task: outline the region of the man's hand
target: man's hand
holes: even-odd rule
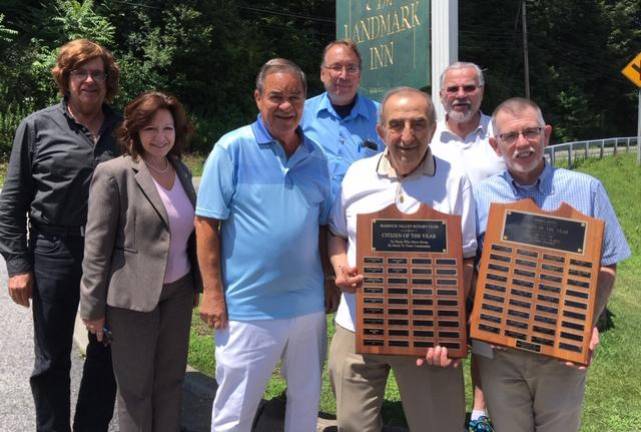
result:
[[[9,294],[13,301],[18,304],[27,308],[29,308],[30,304],[29,299],[32,298],[34,277],[32,271],[27,273],[18,274],[9,278],[8,287]]]
[[[600,341],[599,331],[595,325],[592,332],[589,347],[588,365],[586,366],[578,364],[571,362],[564,362],[565,365],[569,367],[576,368],[580,370],[586,370],[591,363],[593,356],[594,352]]]
[[[98,341],[102,343],[104,334],[103,330],[105,323],[105,316],[94,320],[82,319],[87,329],[90,333],[95,334]]]
[[[329,314],[330,313],[336,312],[340,301],[340,291],[335,284],[335,280],[332,276],[331,278],[326,276],[324,283],[324,292],[325,312]]]
[[[363,280],[363,275],[359,274],[358,273],[357,267],[341,266],[336,273],[336,277],[335,282],[336,286],[344,292],[354,293],[361,285]]]
[[[427,353],[425,358],[418,358],[416,361],[416,365],[420,367],[426,363],[431,366],[446,367],[452,366],[456,368],[460,365],[461,359],[452,359],[448,357],[448,351],[446,347],[436,346],[428,349]]]
[[[216,329],[223,329],[227,327],[228,321],[225,301],[224,296],[220,296],[213,293],[205,291],[203,294],[199,311],[201,320],[206,323],[210,327]]]
[[[219,229],[220,225],[220,221],[215,219],[200,217],[196,217],[195,221],[197,252],[198,261],[203,283],[203,290],[200,307],[199,309],[201,320],[211,327],[217,329],[223,329],[227,327],[228,319],[220,268],[220,250],[221,246]]]

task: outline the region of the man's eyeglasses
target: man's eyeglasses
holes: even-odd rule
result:
[[[523,135],[526,140],[531,141],[538,139],[543,129],[542,127],[533,127],[531,128],[527,128],[520,131],[516,131],[500,134],[498,136],[500,140],[508,144],[512,144],[518,140],[519,135]]]
[[[360,67],[357,65],[352,64],[348,65],[333,64],[328,66],[322,66],[327,69],[328,69],[334,73],[336,74],[340,74],[343,70],[345,70],[347,74],[352,75],[356,74],[360,71]]]
[[[446,87],[445,91],[449,94],[454,94],[458,93],[459,89],[462,89],[464,93],[471,93],[477,90],[480,86],[479,86],[475,84],[467,84],[469,85],[455,86],[450,86]]]
[[[90,75],[94,81],[99,82],[104,82],[107,77],[107,73],[100,71],[90,71],[83,69],[77,69],[79,70],[74,70],[70,72],[71,77],[76,80],[81,82],[86,80]]]

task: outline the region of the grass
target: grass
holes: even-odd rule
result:
[[[190,153],[188,154],[184,154],[182,158],[183,162],[188,166],[192,173],[192,176],[196,177],[200,177],[202,174],[204,163],[207,156],[197,153]]]
[[[4,185],[4,180],[6,175],[8,166],[8,162],[7,161],[0,158],[0,188],[1,190],[3,183]]]
[[[202,175],[203,166],[206,156],[194,153],[192,154],[187,154],[183,155],[183,160],[190,169],[194,177],[198,177]],[[0,190],[4,182],[7,171],[8,161],[4,159],[0,155]]]
[[[190,340],[190,348],[188,362],[191,366],[210,376],[214,376],[215,363],[213,356],[214,350],[212,332],[200,319],[196,308],[193,313]],[[400,397],[396,383],[394,379],[389,379],[385,396],[386,401],[383,407],[383,413],[387,424],[396,425],[406,425],[400,404]],[[334,415],[336,409],[327,374],[326,364],[323,369],[323,378],[320,408],[321,412]],[[276,367],[263,395],[265,399],[271,399],[282,394],[286,387],[286,383],[280,375],[280,368]],[[328,342],[334,333],[333,314],[327,316],[328,334]]]
[[[589,173],[599,178],[607,190],[634,255],[619,266],[615,291],[608,307],[613,314],[613,327],[603,334],[595,359],[590,369],[584,405],[581,432],[628,432],[640,430],[641,418],[641,348],[638,337],[641,333],[641,311],[638,300],[641,283],[641,168],[636,165],[634,154],[606,158],[602,160],[592,159],[577,161],[577,170]],[[189,364],[212,377],[214,369],[212,332],[200,320],[196,311],[192,328]],[[387,385],[383,415],[386,424],[397,425],[405,424],[396,382],[391,377]],[[325,370],[321,400],[321,412],[335,414],[335,404]],[[270,399],[281,394],[286,385],[276,369],[263,397]],[[466,393],[469,405],[471,392],[468,377],[469,361],[465,361]],[[332,315],[328,319],[329,339],[333,333]]]
[[[632,257],[621,264],[618,268],[615,290],[608,307],[614,315],[614,327],[603,334],[594,362],[590,369],[584,405],[582,432],[604,431],[625,432],[639,430],[641,421],[641,347],[637,336],[641,333],[641,312],[638,299],[638,290],[641,283],[641,167],[636,165],[636,155],[632,154],[606,158],[602,160],[589,159],[581,161],[576,170],[589,173],[599,178],[603,183],[609,195],[633,253]]]

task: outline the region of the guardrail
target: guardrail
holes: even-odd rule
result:
[[[567,162],[567,167],[572,168],[577,158],[584,158],[595,157],[602,158],[607,155],[615,155],[624,150],[627,154],[638,145],[636,135],[629,137],[618,137],[590,140],[570,142],[552,145],[545,148],[545,156],[551,165],[555,165],[557,161],[562,161]]]

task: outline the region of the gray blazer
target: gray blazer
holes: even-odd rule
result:
[[[122,156],[98,165],[94,172],[90,188],[88,216],[85,237],[85,246],[81,284],[81,317],[85,319],[96,319],[105,316],[106,305],[138,311],[149,312],[157,306],[162,289],[170,241],[169,223],[167,214],[147,166],[140,158],[136,161],[129,156]],[[190,171],[179,159],[169,157],[178,178],[194,206],[196,201],[196,194],[192,184]],[[195,289],[200,291],[202,286],[196,256],[195,233],[189,239],[188,249]]]

